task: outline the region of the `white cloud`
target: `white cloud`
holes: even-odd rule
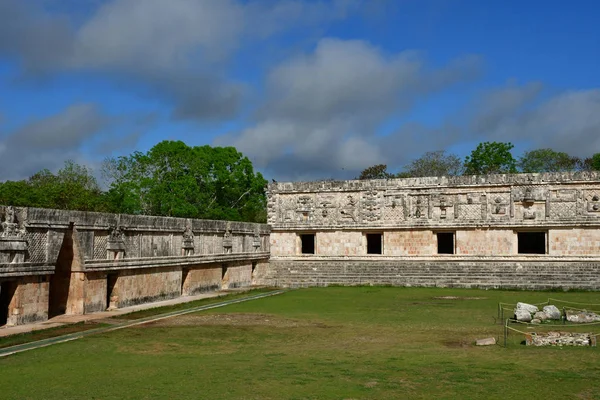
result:
[[[268,75],[267,98],[257,115],[257,124],[238,133],[217,139],[217,144],[232,144],[268,170],[283,178],[312,177],[325,177],[319,174],[343,171],[348,176],[356,175],[361,169],[373,164],[410,158],[409,147],[403,148],[401,140],[402,131],[387,137],[377,137],[377,130],[388,118],[405,114],[417,99],[477,74],[480,63],[478,57],[468,57],[439,69],[429,68],[420,54],[410,51],[394,54],[388,54],[367,42],[335,39],[322,39],[311,53],[294,57],[273,68]],[[389,149],[391,143],[399,146]]]

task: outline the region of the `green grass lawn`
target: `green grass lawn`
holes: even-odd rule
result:
[[[500,346],[477,347],[472,344],[478,338],[502,335],[502,325],[494,323],[498,302],[541,302],[550,297],[579,302],[600,303],[600,293],[560,293],[376,287],[343,288],[332,287],[290,291],[285,294],[174,318],[26,352],[0,359],[0,399],[360,399],[564,399],[600,399],[600,354],[597,348],[537,348],[518,345],[523,337],[513,336],[507,349]],[[484,297],[480,299],[443,300],[441,296]]]

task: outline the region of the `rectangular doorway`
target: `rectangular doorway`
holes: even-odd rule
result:
[[[117,308],[116,300],[115,302],[111,299],[116,295],[115,291],[115,287],[117,283],[118,278],[118,274],[108,274],[107,277],[107,281],[106,304],[106,309],[110,309]]]
[[[5,281],[0,283],[0,326],[3,326],[7,324],[9,315],[9,306],[16,291],[17,283],[13,281]]]

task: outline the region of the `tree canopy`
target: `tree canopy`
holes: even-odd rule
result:
[[[164,141],[159,143],[146,153],[136,152],[128,156],[107,159],[103,166],[103,174],[111,180],[110,188],[107,194],[109,203],[113,212],[170,216],[251,221],[266,221],[266,204],[265,187],[267,182],[260,173],[255,173],[251,162],[233,147],[189,146],[180,141]]]
[[[452,176],[461,175],[463,171],[463,164],[460,158],[453,154],[449,154],[442,150],[437,151],[427,152],[424,155],[412,161],[405,169],[405,174],[410,177],[441,176]]]
[[[580,161],[577,157],[573,157],[564,152],[558,152],[546,147],[545,149],[538,149],[525,152],[519,159],[518,165],[521,172],[529,173],[552,172],[561,172],[576,170]]]
[[[358,179],[360,180],[371,179],[387,179],[392,178],[395,176],[388,172],[386,164],[379,164],[367,168],[362,171]]]
[[[465,158],[465,174],[469,175],[478,174],[496,174],[517,173],[517,165],[516,161],[510,152],[514,146],[512,143],[494,142],[483,142],[478,145],[476,149],[471,152],[471,155]]]
[[[65,162],[64,167],[58,171],[56,175],[46,169],[35,174],[27,180],[17,181],[7,181],[0,184],[0,204],[46,208],[69,209],[87,211],[105,211],[106,207],[104,203],[103,194],[97,182],[90,169],[69,160]]]

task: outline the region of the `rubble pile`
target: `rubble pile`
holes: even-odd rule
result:
[[[566,317],[567,321],[575,323],[585,323],[600,322],[600,315],[595,313],[584,310],[566,310]]]
[[[514,311],[516,321],[535,323],[540,323],[547,320],[558,320],[561,318],[562,314],[558,308],[554,305],[550,305],[544,306],[541,312],[537,306],[526,303],[518,302],[516,307]]]
[[[596,339],[594,335],[590,333],[559,332],[558,332],[550,332],[546,333],[531,333],[526,335],[526,345],[539,346],[596,346]]]

